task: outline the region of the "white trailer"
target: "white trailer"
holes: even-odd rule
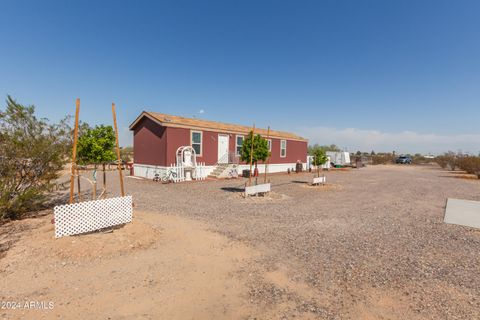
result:
[[[339,165],[342,166],[350,165],[351,164],[349,152],[337,152],[327,151],[326,153],[330,158],[330,162],[335,166]]]
[[[313,169],[311,170],[316,169],[316,166],[313,165],[313,162],[314,156],[307,156],[307,161],[306,170]],[[322,169],[326,169],[326,170],[330,169],[331,165],[330,164],[331,160],[329,156],[327,156],[327,162],[321,166]]]

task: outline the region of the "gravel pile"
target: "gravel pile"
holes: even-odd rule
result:
[[[165,185],[145,180],[127,179],[126,187],[139,209],[181,215],[207,222],[213,230],[245,243],[259,250],[261,257],[245,272],[251,274],[249,278],[251,303],[266,306],[276,306],[285,311],[275,318],[290,318],[302,316],[323,319],[359,319],[363,318],[414,319],[480,319],[480,230],[442,223],[446,197],[480,200],[480,181],[455,178],[453,174],[433,166],[376,166],[356,170],[325,173],[330,187],[327,193],[306,186],[314,174],[272,175],[271,179],[273,194],[269,199],[244,199],[238,192],[244,184],[244,179],[174,184]],[[280,269],[285,270],[285,277],[294,284],[305,285],[314,293],[307,295],[281,283],[275,283],[265,278],[265,273]],[[112,177],[110,187],[114,187],[116,179]]]

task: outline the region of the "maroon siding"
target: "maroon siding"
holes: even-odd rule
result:
[[[134,163],[151,165],[168,166],[176,163],[176,151],[178,147],[190,145],[190,129],[170,127],[163,127],[146,117],[138,123],[134,129]],[[285,158],[280,157],[280,139],[272,138],[272,154],[269,162],[273,164],[290,163],[294,163],[298,160],[305,163],[307,154],[307,141],[299,141],[287,140],[287,153]],[[201,130],[197,130],[202,132],[202,155],[197,157],[197,162],[205,162],[206,165],[213,165],[217,163],[218,157],[218,144],[217,146],[218,135],[223,133]],[[235,152],[236,134],[232,133],[229,136],[229,148],[230,152]]]
[[[272,141],[272,147],[271,154],[269,162],[273,164],[291,163],[295,163],[299,160],[303,163],[307,162],[306,161],[308,149],[308,143],[305,141],[300,141],[284,139],[287,141],[287,148],[286,157],[280,157],[280,144],[282,139],[274,138],[270,138]],[[235,138],[233,138],[233,148],[230,148],[233,152],[235,148]]]
[[[166,132],[166,128],[161,126],[150,119],[145,117],[134,127],[134,159],[135,163],[142,164],[162,166],[167,166],[166,155],[167,145]]]
[[[294,163],[298,161],[298,160],[305,164],[306,161],[308,149],[307,142],[301,141],[287,140],[286,157],[280,157],[280,151],[281,139],[276,139],[272,139],[272,150],[271,152],[270,163]]]
[[[167,164],[176,164],[176,150],[181,146],[186,146],[190,145],[190,129],[167,127]],[[217,132],[198,130],[193,130],[194,131],[202,131],[202,155],[197,157],[197,162],[205,162],[206,165],[213,165],[217,163],[218,157],[218,147],[217,142],[218,136]],[[230,136],[229,149],[232,150],[231,145],[232,139]]]

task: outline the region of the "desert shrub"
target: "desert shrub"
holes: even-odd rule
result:
[[[440,155],[435,158],[435,162],[443,169],[446,169],[448,165],[448,161],[446,157],[444,155]]]
[[[38,209],[46,201],[45,194],[51,187],[54,180],[58,178],[58,174],[62,169],[66,161],[70,143],[68,136],[70,129],[65,120],[57,124],[50,124],[44,119],[36,119],[34,106],[23,106],[8,96],[6,109],[0,113],[0,220],[20,218],[26,212]]]
[[[479,179],[480,177],[480,157],[474,156],[464,156],[460,158],[459,158],[457,164],[458,162],[458,167],[463,170],[470,174],[475,174]]]
[[[448,152],[446,155],[447,161],[449,168],[453,171],[457,168],[458,162],[458,155],[453,152]]]
[[[390,153],[379,153],[371,156],[371,160],[373,165],[386,164],[394,163],[395,159],[394,155]]]
[[[414,154],[416,155],[412,156],[412,163],[415,164],[425,164],[430,162],[430,159],[427,158],[420,154]]]
[[[458,159],[462,156],[461,155],[451,151],[449,151],[442,156],[443,161],[447,162],[446,163],[446,166],[442,168],[448,168],[453,171],[457,168],[458,163]]]
[[[128,162],[133,161],[133,147],[129,146],[122,148],[120,151],[122,161]]]

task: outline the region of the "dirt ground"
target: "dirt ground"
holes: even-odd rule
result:
[[[3,318],[60,319],[182,319],[245,318],[252,311],[246,298],[248,293],[247,288],[236,273],[245,261],[256,254],[254,250],[228,239],[224,236],[205,230],[205,226],[200,223],[166,214],[153,214],[136,211],[134,222],[109,233],[95,233],[81,236],[67,237],[56,240],[52,239],[53,227],[48,216],[35,219],[28,219],[16,224],[22,237],[0,262],[2,270],[2,301],[21,302],[21,309],[5,310],[0,313]],[[53,308],[44,310],[23,308],[24,303],[31,300],[46,303],[53,302]]]
[[[175,319],[480,319],[480,230],[442,223],[446,197],[480,200],[480,182],[461,173],[444,171],[435,166],[373,166],[356,170],[327,172],[327,186],[312,187],[307,184],[313,174],[272,175],[271,179],[273,192],[270,196],[245,199],[240,195],[243,179],[165,185],[150,181],[126,178],[126,188],[135,200],[134,222],[108,233],[97,233],[54,240],[50,212],[46,216],[11,223],[0,228],[0,249],[10,247],[0,258],[0,300],[20,302],[30,301],[53,302],[53,309],[39,310],[1,308],[0,315],[8,319],[24,318]],[[109,173],[108,178],[112,190],[118,187],[116,175]]]

